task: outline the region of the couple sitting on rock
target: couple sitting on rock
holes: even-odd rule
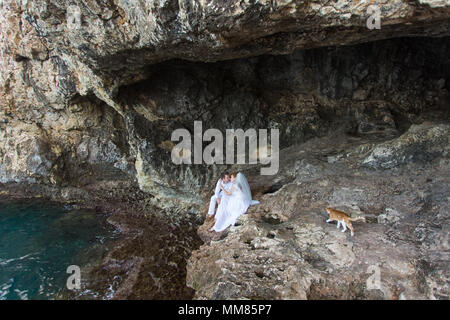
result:
[[[215,222],[214,226],[208,231],[213,232],[221,232],[231,225],[234,225],[236,221],[241,215],[245,213],[250,205],[256,204],[260,203],[252,198],[250,187],[246,178],[242,173],[231,173],[225,172],[220,177],[216,185],[215,192],[210,201],[208,214],[208,218],[214,216]],[[215,215],[216,204],[218,204],[217,211]]]

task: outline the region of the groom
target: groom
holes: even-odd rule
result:
[[[222,185],[227,192],[231,186],[231,181],[229,172],[225,172],[221,174],[220,178],[217,183],[216,186],[214,195],[211,198],[207,218],[209,219],[215,214],[216,204],[219,205],[223,194],[223,192],[220,187]]]

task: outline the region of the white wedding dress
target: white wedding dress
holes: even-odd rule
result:
[[[218,207],[216,214],[213,230],[217,232],[221,232],[231,225],[234,225],[236,221],[241,215],[245,213],[250,205],[258,204],[259,202],[252,199],[250,188],[246,178],[242,173],[238,173],[236,179],[233,183],[230,189],[231,195],[224,194]]]

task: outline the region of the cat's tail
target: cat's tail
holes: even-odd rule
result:
[[[366,222],[366,221],[365,217],[359,216],[360,217],[349,218],[350,221],[356,221],[361,220],[365,222]]]

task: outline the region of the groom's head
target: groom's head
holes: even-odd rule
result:
[[[225,172],[221,174],[221,178],[224,182],[228,183],[230,180],[230,174],[227,172]]]

